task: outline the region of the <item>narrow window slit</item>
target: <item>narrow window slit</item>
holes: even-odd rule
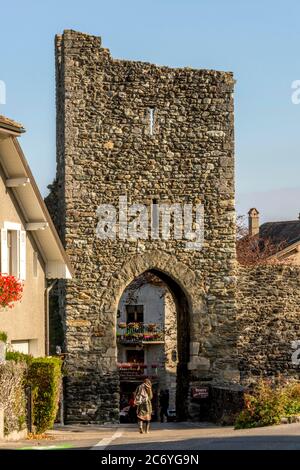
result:
[[[149,107],[149,131],[150,135],[153,135],[154,133],[154,114],[155,110],[152,106],[150,109]]]

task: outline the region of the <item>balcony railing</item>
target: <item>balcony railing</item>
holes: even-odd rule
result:
[[[158,374],[158,365],[156,364],[129,363],[118,363],[117,365],[121,379],[131,379],[147,377],[156,377]]]
[[[117,336],[117,341],[121,343],[147,343],[158,344],[164,342],[164,328],[162,324],[154,323],[129,323],[127,324],[123,323],[119,323],[118,327]]]

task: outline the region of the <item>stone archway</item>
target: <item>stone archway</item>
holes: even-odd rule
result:
[[[189,375],[199,356],[199,329],[205,330],[207,325],[207,316],[204,301],[203,289],[201,280],[194,271],[171,255],[158,250],[136,255],[127,259],[124,263],[120,271],[113,276],[102,299],[102,308],[106,313],[107,318],[111,319],[113,336],[109,353],[112,360],[112,367],[116,368],[117,355],[116,332],[117,310],[120,299],[127,286],[140,275],[146,272],[151,272],[161,279],[166,285],[174,297],[177,313],[177,326],[180,338],[178,345],[178,354],[179,360],[177,368],[177,419],[182,420],[188,418]]]
[[[206,323],[206,318],[203,317],[203,310],[204,306],[203,297],[204,294],[203,281],[197,273],[181,262],[174,256],[159,250],[155,250],[135,255],[125,260],[120,270],[113,275],[101,299],[101,307],[108,312],[115,312],[119,301],[123,291],[134,279],[145,271],[154,270],[160,271],[176,282],[183,291],[188,300],[191,318],[191,327],[194,319],[201,322]],[[193,336],[193,327],[191,330],[191,341]]]

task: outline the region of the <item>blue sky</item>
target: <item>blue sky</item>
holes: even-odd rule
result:
[[[105,47],[110,49],[114,57],[148,61],[162,65],[233,70],[236,80],[235,111],[237,205],[239,213],[245,213],[250,206],[257,206],[264,220],[296,219],[300,210],[300,105],[291,104],[292,82],[300,78],[300,2],[296,0],[251,0],[87,0],[83,1],[73,0],[14,0],[13,5],[2,1],[0,37],[1,50],[0,79],[6,83],[6,104],[0,104],[0,112],[23,123],[28,131],[20,140],[43,195],[47,193],[46,186],[53,180],[55,172],[55,122],[54,35],[70,28],[101,36]]]

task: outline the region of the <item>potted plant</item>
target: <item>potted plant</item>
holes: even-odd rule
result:
[[[156,330],[157,326],[155,323],[149,323],[147,326],[148,331],[151,331],[152,332]]]
[[[119,322],[118,325],[119,328],[122,329],[126,329],[127,325],[126,322]]]
[[[23,286],[22,282],[15,277],[10,275],[8,276],[0,274],[0,308],[13,308],[15,302],[21,300],[23,291]]]
[[[161,334],[160,333],[156,333],[154,334],[153,335],[153,340],[161,340],[162,338]]]
[[[128,327],[136,331],[140,328],[140,324],[137,322],[132,322],[128,324]]]

